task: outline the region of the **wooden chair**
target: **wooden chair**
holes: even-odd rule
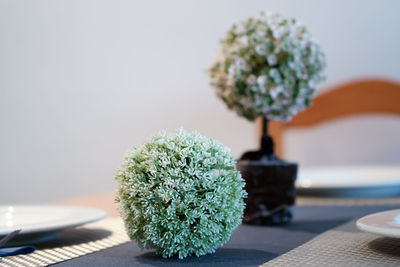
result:
[[[367,79],[363,80],[357,80],[334,87],[319,94],[314,99],[310,107],[296,115],[290,122],[286,123],[271,121],[269,131],[275,143],[275,153],[278,157],[282,157],[283,149],[282,139],[284,131],[289,128],[300,127],[305,127],[314,125],[332,120],[355,115],[373,113],[378,113],[395,114],[400,115],[400,84],[392,81],[376,79]],[[260,135],[262,131],[261,119],[257,124]]]

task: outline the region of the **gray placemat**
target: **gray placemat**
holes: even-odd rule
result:
[[[119,245],[129,241],[129,239],[125,232],[123,224],[120,219],[108,219],[86,225],[82,227],[66,230],[61,233],[58,238],[51,242],[36,245],[37,249],[35,252],[27,255],[22,255],[0,258],[0,266],[45,266],[68,260]]]
[[[400,239],[379,236],[374,234],[359,231],[355,226],[356,219],[351,221],[331,230],[327,231],[304,244],[266,263],[262,265],[263,267],[274,266],[400,266]]]
[[[53,242],[40,245],[35,253],[23,256],[8,257],[0,261],[0,266],[42,266],[53,264],[64,266],[174,266],[196,266],[200,265],[213,266],[258,266],[296,248],[332,228],[344,232],[357,233],[356,229],[334,228],[353,219],[371,213],[388,209],[399,208],[397,206],[298,206],[292,223],[283,226],[273,227],[242,225],[234,231],[229,242],[217,250],[215,254],[210,254],[200,257],[191,257],[181,260],[176,258],[164,259],[150,250],[140,250],[135,241],[129,243],[121,219],[107,220],[75,229],[67,230],[61,233],[60,238]]]
[[[176,258],[164,259],[160,256],[155,254],[153,250],[140,250],[135,242],[130,242],[111,248],[56,264],[61,267],[89,266],[116,266],[120,267],[125,266],[160,266],[164,267],[173,266],[258,266],[283,254],[309,241],[324,232],[346,223],[356,218],[372,213],[389,209],[398,208],[398,206],[357,206],[353,207],[349,206],[298,206],[295,211],[295,215],[292,223],[282,226],[264,226],[242,225],[237,228],[233,233],[230,240],[222,248],[218,248],[214,254],[209,254],[199,257],[190,257],[180,260]]]

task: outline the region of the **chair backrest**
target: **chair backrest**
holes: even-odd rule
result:
[[[317,95],[312,102],[311,106],[298,114],[288,123],[282,123],[271,121],[269,128],[270,134],[273,138],[275,143],[275,154],[282,158],[283,147],[282,140],[282,136],[285,129],[295,127],[305,127],[314,125],[331,120],[359,114],[378,113],[395,114],[400,115],[400,84],[392,81],[377,79],[367,79],[363,80],[359,80],[336,86]],[[261,122],[258,122],[258,129],[261,134]]]

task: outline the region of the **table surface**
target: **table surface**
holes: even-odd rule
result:
[[[396,208],[399,206],[324,206],[297,206],[294,218],[292,222],[283,226],[263,226],[241,225],[234,231],[229,241],[222,248],[218,248],[216,253],[198,257],[190,257],[180,260],[176,258],[164,259],[150,250],[142,250],[137,246],[136,242],[131,242],[84,256],[56,264],[58,266],[171,266],[181,265],[186,266],[196,266],[200,265],[213,266],[258,266],[283,254],[309,241],[315,237],[326,231],[349,222],[364,215],[384,210]]]
[[[131,242],[57,264],[61,266],[148,266],[171,266],[180,265],[195,266],[200,264],[214,266],[257,266],[277,257],[305,243],[324,232],[340,225],[344,224],[368,214],[376,212],[400,207],[400,198],[362,199],[307,198],[301,197],[297,201],[295,215],[291,223],[283,226],[261,226],[241,225],[234,231],[230,240],[221,248],[217,249],[216,253],[198,257],[191,257],[181,260],[175,258],[169,259],[163,259],[150,250],[140,250],[135,242]],[[96,207],[106,210],[110,217],[118,216],[117,206],[114,202],[114,193],[109,192],[86,197],[72,199],[58,203],[64,205],[79,205]]]

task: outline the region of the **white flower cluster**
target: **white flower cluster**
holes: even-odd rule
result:
[[[273,120],[287,121],[299,111],[307,107],[315,93],[317,83],[323,80],[322,72],[325,66],[325,57],[316,41],[312,39],[306,28],[299,22],[294,19],[285,19],[276,14],[262,14],[258,17],[248,19],[237,25],[233,25],[221,42],[221,48],[216,57],[215,62],[209,70],[212,85],[216,88],[217,95],[227,104],[228,108],[235,110],[239,115],[251,120],[261,115]]]
[[[243,198],[247,195],[244,189],[244,181],[235,167],[236,161],[231,157],[229,149],[216,141],[196,133],[188,133],[183,130],[174,135],[161,134],[153,137],[141,146],[134,148],[125,158],[116,175],[119,185],[116,200],[119,204],[119,211],[125,223],[128,235],[137,242],[143,248],[153,248],[165,257],[170,257],[176,255],[181,259],[193,254],[198,256],[214,252],[216,248],[229,240],[232,231],[241,223],[243,212],[245,206]]]

